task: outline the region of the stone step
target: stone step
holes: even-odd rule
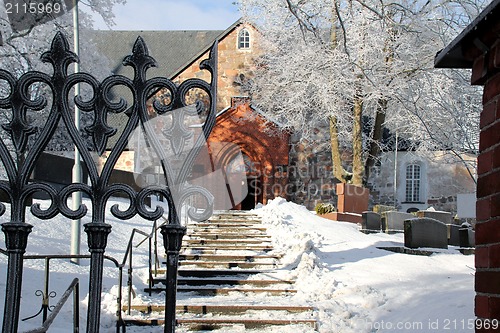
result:
[[[206,277],[204,278],[213,277],[236,276],[245,276],[257,274],[262,273],[267,273],[271,270],[255,269],[200,269],[180,268],[178,271],[178,276],[181,277]],[[158,269],[157,271],[158,275],[167,273],[165,269]]]
[[[232,231],[236,232],[241,231],[246,231],[244,232],[252,231],[256,232],[259,231],[265,233],[268,228],[260,224],[243,225],[236,223],[229,224],[229,223],[225,224],[215,223],[208,223],[202,222],[204,223],[193,224],[189,224],[186,226],[188,230],[206,230],[207,232],[212,231]],[[234,224],[235,226],[231,225]]]
[[[220,252],[235,251],[245,251],[264,252],[268,252],[274,250],[273,246],[269,245],[240,245],[242,246],[236,245],[226,245],[210,244],[208,245],[184,246],[181,249],[181,253],[195,252],[198,253],[208,253],[206,251],[216,251]]]
[[[221,233],[228,234],[233,233],[238,234],[243,233],[247,234],[253,233],[266,234],[267,228],[263,227],[256,226],[248,227],[249,226],[241,227],[229,227],[225,226],[223,227],[219,227],[217,225],[213,226],[187,226],[187,234],[195,232],[200,233]]]
[[[221,228],[219,229],[228,228],[250,229],[258,229],[267,230],[267,228],[261,226],[261,224],[254,224],[256,223],[248,224],[244,224],[231,222],[223,223],[211,223],[201,222],[194,225],[188,225],[188,228],[196,226],[196,227],[205,228]]]
[[[230,224],[219,224],[221,223],[213,224],[200,223],[197,225],[187,225],[188,232],[191,230],[197,230],[207,232],[235,232],[233,233],[240,232],[245,232],[243,233],[252,232],[258,232],[266,234],[267,228],[259,224],[246,225],[236,224],[238,223]]]
[[[266,286],[287,285],[291,285],[295,283],[294,281],[290,280],[271,279],[265,280],[257,279],[247,280],[249,279],[229,278],[222,278],[219,277],[215,278],[178,278],[178,286],[202,286],[215,285],[219,286],[226,285],[240,285],[257,286],[261,287]],[[161,283],[166,284],[166,280],[163,276],[162,278],[154,278],[154,284]]]
[[[258,234],[242,233],[238,234],[234,233],[199,233],[195,233],[187,234],[187,237],[184,239],[203,239],[207,240],[228,239],[238,240],[243,239],[261,239],[266,242],[271,236],[263,234]]]
[[[255,244],[259,245],[265,243],[270,243],[270,240],[260,239],[204,239],[188,239],[183,240],[183,245],[213,245],[211,244],[218,245],[233,245],[237,244],[241,246],[248,244],[248,245]]]
[[[251,262],[255,262],[259,260],[274,259],[278,260],[283,256],[276,254],[270,255],[262,254],[258,255],[254,254],[250,255],[222,254],[180,254],[179,259],[182,260],[188,260],[192,261],[196,260],[205,261],[236,261]]]
[[[254,221],[242,222],[228,220],[228,221],[219,220],[211,221],[205,220],[207,221],[203,221],[194,223],[188,223],[186,226],[189,228],[193,227],[204,228],[210,228],[214,227],[223,228],[230,228],[234,225],[240,228],[259,228],[267,230],[267,226],[258,221]]]
[[[185,260],[187,261],[181,261],[178,265],[182,268],[188,267],[205,268],[230,269],[252,269],[261,267],[266,269],[278,267],[278,263],[273,261],[257,261],[253,262],[239,261],[210,261],[196,260],[192,261]]]
[[[236,248],[229,249],[225,248],[209,247],[203,247],[189,248],[189,247],[182,250],[181,255],[222,255],[220,256],[229,255],[250,256],[254,256],[265,255],[272,252],[272,248],[267,248],[251,249],[247,247],[235,249]]]
[[[179,261],[179,267],[192,266],[207,268],[225,268],[229,269],[234,268],[240,268],[245,269],[263,266],[273,267],[277,267],[277,264],[272,262],[233,262],[211,261]]]
[[[206,221],[209,223],[240,223],[244,224],[253,223],[259,224],[263,221],[259,218],[251,218],[231,217],[220,217],[218,218],[210,218]]]
[[[197,295],[209,296],[226,295],[235,292],[249,294],[264,293],[269,295],[278,296],[282,296],[294,294],[298,291],[295,289],[277,288],[273,288],[231,287],[220,287],[198,286],[184,286],[180,285],[176,288],[178,293],[193,293]],[[151,288],[145,288],[144,291],[148,293],[151,292],[161,292],[165,291],[165,286],[155,286]]]
[[[301,313],[314,311],[314,307],[307,306],[272,305],[239,304],[233,305],[225,305],[205,304],[201,305],[193,304],[185,305],[181,304],[177,304],[176,309],[177,313],[208,314],[206,313],[221,314],[241,314],[250,311],[278,311],[290,313]],[[142,305],[132,305],[130,309],[145,313],[162,312],[165,308],[165,304],[146,304]],[[128,305],[124,305],[121,310],[128,311]]]
[[[209,221],[214,220],[252,220],[261,221],[262,219],[261,217],[255,214],[214,214],[208,219]]]
[[[194,221],[188,222],[188,225],[195,225],[206,224],[210,225],[219,224],[239,224],[246,225],[251,224],[264,226],[261,219],[229,219],[231,218],[225,219],[212,218],[207,220],[201,221]]]
[[[278,325],[282,326],[289,325],[305,325],[314,329],[316,329],[317,321],[314,319],[266,319],[244,318],[236,318],[232,317],[224,318],[218,317],[220,318],[180,318],[176,319],[177,325],[188,326],[190,330],[198,331],[205,330],[213,330],[225,327],[238,325],[243,326],[247,329],[256,329],[268,326],[274,326]],[[164,319],[145,319],[141,320],[133,319],[129,319],[124,321],[127,325],[144,326],[149,326],[164,325]],[[294,332],[294,328],[291,328],[290,332]]]
[[[260,216],[255,213],[250,211],[240,210],[214,210],[213,215],[214,213],[214,216],[226,215],[241,216]]]

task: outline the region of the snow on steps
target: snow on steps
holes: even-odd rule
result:
[[[314,332],[317,324],[312,307],[293,303],[293,296],[296,292],[293,281],[281,278],[278,267],[281,254],[272,253],[273,247],[265,228],[257,216],[246,212],[231,211],[219,212],[206,222],[190,224],[181,250],[178,286],[177,321],[179,328],[189,331],[207,331],[227,328],[238,332],[255,329],[259,332],[265,332],[273,327],[290,327],[288,331],[292,332],[301,326],[301,332],[307,331]],[[147,326],[164,325],[164,304],[132,304],[133,316],[125,319],[128,326]],[[164,270],[158,270],[151,292],[161,292],[165,290]],[[126,306],[122,310],[128,310]]]

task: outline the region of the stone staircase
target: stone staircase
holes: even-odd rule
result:
[[[274,252],[271,240],[257,215],[241,211],[223,211],[215,214],[207,221],[200,223],[190,223],[183,244],[180,257],[177,303],[177,323],[179,332],[206,331],[220,330],[227,332],[257,331],[264,332],[281,327],[280,332],[300,332],[315,332],[317,323],[312,307],[297,303],[294,299],[296,292],[293,281],[285,278],[287,271],[279,268],[281,255]],[[164,323],[163,316],[164,304],[155,304],[153,295],[152,299],[132,306],[133,318],[125,318],[128,326],[160,325]],[[165,270],[159,270],[151,290],[145,289],[146,293],[159,293],[165,290]],[[142,301],[147,296],[141,295]]]

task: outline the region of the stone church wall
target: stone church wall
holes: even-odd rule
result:
[[[335,183],[333,175],[331,152],[329,144],[329,133],[326,126],[317,132],[312,140],[301,140],[300,134],[295,134],[291,137],[288,172],[290,185],[287,191],[288,199],[293,202],[304,205],[309,209],[314,209],[317,203],[331,203],[335,205],[337,200],[335,193]]]
[[[227,107],[231,106],[231,98],[245,95],[245,84],[252,75],[256,57],[260,54],[258,47],[258,33],[252,26],[242,24],[237,27],[223,39],[219,41],[218,48],[218,83],[217,110],[219,111]],[[180,82],[190,78],[197,78],[202,79],[208,82],[210,79],[210,74],[206,71],[200,71],[199,66],[200,62],[208,57],[208,52],[185,69],[182,73],[174,79]],[[238,33],[244,28],[250,32],[251,46],[249,49],[238,49]]]

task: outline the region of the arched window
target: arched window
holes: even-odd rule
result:
[[[420,165],[416,164],[411,164],[406,167],[406,189],[405,202],[420,202],[420,195],[421,169]]]
[[[250,47],[250,34],[247,29],[241,29],[238,35],[238,48],[241,49],[249,49]]]

